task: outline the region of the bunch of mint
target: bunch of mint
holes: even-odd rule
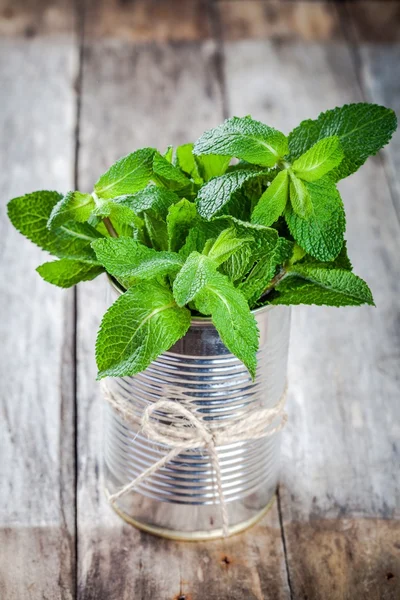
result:
[[[39,191],[11,200],[8,206],[10,219],[16,228],[33,242],[60,259],[42,264],[37,270],[46,281],[62,287],[68,287],[93,278],[105,271],[126,290],[103,316],[95,350],[100,377],[133,375],[143,370],[161,353],[167,350],[187,332],[193,315],[210,316],[226,347],[242,361],[254,378],[257,363],[258,331],[252,309],[266,305],[310,304],[339,306],[374,304],[368,284],[353,274],[344,239],[345,213],[336,183],[354,172],[389,141],[397,125],[393,110],[362,102],[327,111],[314,120],[304,121],[288,136],[249,117],[228,119],[221,125],[204,133],[196,143],[168,149],[163,155],[153,148],[143,148],[119,160],[97,181],[91,194],[72,191],[64,195],[50,191]]]

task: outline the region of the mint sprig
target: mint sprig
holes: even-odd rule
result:
[[[157,251],[153,248],[149,248],[131,238],[104,238],[99,239],[91,244],[94,249],[99,262],[106,270],[110,275],[130,281],[130,283],[141,280],[156,279],[160,277],[176,273],[180,270],[184,262],[183,258],[177,253],[162,251]]]
[[[344,157],[344,153],[341,146],[339,138],[336,135],[323,139],[314,144],[310,149],[293,162],[292,167],[293,172],[301,179],[308,182],[315,181],[319,179],[331,171],[341,163]]]
[[[229,350],[242,360],[253,377],[255,376],[256,364],[256,353],[258,346],[258,332],[256,322],[243,295],[228,278],[217,271],[218,264],[208,257],[194,251],[188,258],[175,280],[173,288],[174,297],[180,307],[193,301],[198,311],[205,315],[210,315],[223,341]]]
[[[287,274],[276,286],[275,297],[271,299],[271,304],[304,304],[303,298],[307,298],[307,304],[325,305],[336,306],[358,306],[364,304],[374,305],[371,292],[367,284],[360,278],[348,270],[323,268],[302,264],[298,264],[288,269]]]
[[[199,155],[216,154],[233,156],[253,164],[271,167],[287,154],[288,144],[286,136],[277,130],[249,117],[240,118],[234,117],[227,120],[221,125],[204,133],[194,145],[194,154]]]
[[[343,106],[324,112],[315,120],[305,120],[289,134],[289,150],[291,159],[298,159],[320,140],[333,136],[337,136],[344,155],[343,159],[330,174],[332,180],[337,181],[352,174],[365,162],[368,157],[376,154],[382,147],[388,143],[397,127],[397,120],[394,111],[379,105],[364,103],[356,103]]]
[[[104,174],[99,178],[94,187],[95,193],[101,198],[114,198],[126,194],[131,194],[145,187],[152,178],[153,174],[153,158],[156,151],[152,148],[143,148],[132,153],[120,159]]]
[[[234,194],[242,188],[245,182],[260,176],[260,172],[253,169],[241,169],[230,172],[218,177],[213,178],[200,189],[197,196],[197,209],[199,214],[205,219],[209,219],[221,213],[232,198]]]
[[[206,132],[196,142],[168,148],[163,154],[154,148],[142,148],[120,159],[99,178],[92,191],[70,191],[65,194],[49,191],[38,191],[10,200],[7,213],[15,227],[30,240],[58,259],[37,267],[44,281],[66,288],[105,272],[126,290],[104,315],[96,343],[96,356],[100,377],[133,375],[147,368],[149,364],[186,334],[193,315],[210,317],[228,350],[240,358],[254,378],[257,364],[258,330],[252,310],[260,306],[308,304],[339,306],[374,305],[369,286],[353,272],[345,241],[345,211],[335,182],[354,171],[388,142],[396,126],[395,113],[385,107],[361,103],[328,110],[314,120],[304,121],[286,137],[283,133],[250,117],[234,117]]]
[[[310,255],[322,261],[330,261],[335,259],[342,248],[345,229],[345,216],[343,204],[339,193],[334,183],[325,178],[311,183],[305,182],[304,186],[308,193],[310,204],[310,213],[307,217],[303,217],[298,214],[289,206],[285,212],[285,218],[291,234],[297,243]]]
[[[265,191],[260,198],[251,216],[251,221],[254,223],[258,223],[267,226],[273,225],[284,212],[289,196],[289,186],[290,182],[288,170],[285,169],[278,174]]]
[[[95,265],[72,259],[63,258],[55,261],[47,262],[37,267],[37,271],[45,281],[63,288],[68,288],[73,286],[82,281],[88,281],[93,279],[106,270],[100,265]]]
[[[52,229],[48,228],[48,222],[54,206],[62,199],[62,195],[56,192],[44,191],[38,191],[21,197],[15,198],[8,203],[8,215],[15,228],[31,241],[44,250],[59,258],[73,259],[93,264],[98,264],[95,255],[90,244],[101,235],[95,229],[86,223],[70,221],[61,225],[57,228]]]
[[[191,315],[189,309],[182,307],[178,307],[170,290],[157,282],[149,281],[146,286],[138,284],[127,291],[111,306],[105,314],[101,323],[96,343],[96,359],[99,370],[99,378],[107,376],[120,376],[133,375],[145,369],[161,353],[167,350],[186,333],[190,325]]]
[[[52,229],[72,220],[82,223],[86,222],[90,217],[96,206],[94,198],[91,194],[83,194],[77,191],[70,191],[58,201],[52,210],[47,224],[48,228]]]

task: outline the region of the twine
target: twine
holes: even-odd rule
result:
[[[171,397],[175,399],[162,399],[147,406],[140,419],[133,409],[132,404],[121,395],[111,391],[108,385],[103,380],[102,387],[104,397],[120,417],[130,425],[138,426],[140,431],[150,440],[172,448],[164,456],[115,493],[109,496],[109,500],[112,505],[122,496],[132,491],[143,481],[159,470],[182,452],[193,449],[204,448],[208,451],[215,476],[223,527],[223,534],[226,538],[229,533],[229,520],[226,502],[223,491],[221,470],[217,450],[217,446],[250,440],[255,440],[274,435],[286,425],[287,415],[284,411],[287,389],[286,387],[278,403],[271,408],[262,408],[254,409],[246,415],[241,415],[226,423],[207,422],[195,413],[196,407],[193,403],[193,396],[188,395],[180,389],[167,384],[162,386],[162,393],[165,398]],[[168,425],[162,422],[159,415],[152,418],[153,413],[163,412],[162,419],[168,420]],[[279,416],[280,420],[276,426],[270,427]]]

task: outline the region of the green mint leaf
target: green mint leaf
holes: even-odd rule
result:
[[[179,254],[185,258],[187,258],[191,252],[196,251],[202,253],[208,240],[212,240],[213,243],[220,233],[226,228],[229,223],[221,220],[209,221],[205,221],[200,217],[198,215],[193,227],[189,231],[184,244],[179,251]]]
[[[200,253],[203,252],[208,236],[204,229],[200,227],[192,227],[189,231],[184,244],[179,251],[179,253],[182,257],[186,259],[192,252],[196,251]]]
[[[127,277],[135,279],[151,279],[170,274],[175,274],[182,267],[184,260],[180,255],[172,252],[159,252],[152,248],[149,248],[130,238],[106,238],[95,241],[92,245],[98,260],[111,275],[118,277]]]
[[[122,295],[118,299],[106,312],[101,323],[96,342],[96,359],[99,371],[98,379],[108,376],[115,377],[132,376],[144,370],[162,353],[166,351],[186,333],[190,325],[191,315],[189,309],[177,307],[170,290],[155,282],[148,281],[145,285],[141,283],[131,288]]]
[[[169,246],[168,237],[167,225],[165,221],[150,212],[146,212],[144,215],[144,219],[146,231],[149,240],[153,248],[160,251],[168,250]]]
[[[197,294],[204,286],[216,271],[218,265],[208,257],[197,252],[192,252],[186,260],[174,281],[173,288],[173,294],[178,306],[184,306],[193,300]]]
[[[312,205],[309,191],[304,182],[296,176],[293,172],[289,171],[290,181],[289,193],[291,205],[295,214],[304,219],[308,219],[312,213]]]
[[[216,240],[214,238],[207,240],[204,246],[203,253],[204,255],[208,256],[209,252],[211,249]]]
[[[303,252],[301,256],[299,252],[299,258],[297,259],[301,265],[307,265],[327,269],[331,269],[333,268],[351,271],[353,270],[353,268],[347,252],[347,246],[346,242],[344,242],[341,250],[337,257],[333,261],[327,262],[323,262],[316,259],[311,256],[306,254],[304,256],[304,251],[298,246],[296,247]],[[291,263],[298,262],[292,259]]]
[[[173,165],[159,153],[155,152],[153,160],[153,170],[158,182],[170,189],[175,190],[181,190],[190,187],[191,183],[190,181],[179,168]]]
[[[52,229],[72,220],[83,223],[87,221],[95,207],[95,201],[91,194],[84,194],[78,191],[71,191],[61,198],[53,208],[48,221],[48,227]]]
[[[287,138],[280,132],[248,117],[234,117],[227,120],[221,125],[204,133],[195,144],[193,152],[197,155],[216,154],[233,156],[253,164],[269,167],[275,166],[278,160],[287,154],[288,148]]]
[[[249,174],[249,178],[237,189],[235,189],[230,197],[224,205],[216,214],[219,215],[230,215],[242,221],[250,221],[251,213],[255,205],[266,188],[268,184],[276,174],[272,169],[267,172],[260,167],[254,166],[246,163],[230,166],[225,176],[233,177],[235,172],[240,179],[245,172]],[[254,173],[254,177],[250,177],[250,173]],[[213,180],[208,183],[212,184]]]
[[[251,216],[251,222],[254,223],[269,226],[273,224],[283,213],[285,209],[289,195],[289,175],[286,169],[278,173],[278,174],[260,198]]]
[[[305,250],[298,245],[299,244],[294,244],[293,251],[290,263],[293,264],[301,260],[306,257],[313,261],[317,262],[317,260],[313,258],[306,254]],[[323,264],[329,264],[327,263],[320,263]]]
[[[230,280],[236,284],[245,274],[251,267],[254,262],[252,249],[250,243],[245,243],[233,254],[224,262],[220,268],[221,272],[228,276]]]
[[[278,270],[291,258],[293,250],[293,243],[283,238],[279,238],[274,249],[256,263],[244,281],[239,285],[239,289],[243,294],[251,307],[253,307],[265,291]]]
[[[185,199],[181,199],[178,203],[170,206],[167,217],[168,249],[175,252],[178,252],[184,244],[187,236],[191,227],[195,225],[197,218],[197,213],[195,204]]]
[[[221,237],[222,247],[220,247],[221,252],[223,253],[225,243],[228,242],[226,248],[226,254],[221,256],[222,261],[217,257],[216,262],[221,265],[220,270],[222,272],[235,282],[241,278],[245,272],[249,269],[249,265],[252,261],[253,253],[256,245],[256,241],[253,229],[249,227],[241,227],[237,224],[242,222],[228,215],[219,222],[227,222],[230,226],[228,230],[223,230],[217,240],[209,240],[210,245],[210,252],[206,254],[215,260],[215,251],[213,252],[212,247]],[[228,231],[229,231],[232,238],[230,247],[229,241],[224,239]],[[207,243],[203,252],[206,253]],[[214,222],[218,222],[218,216]],[[218,250],[219,243],[216,249]]]
[[[242,235],[238,234],[234,226],[231,226],[221,232],[217,239],[213,243],[207,254],[209,258],[213,260],[219,265],[220,265],[226,261],[241,248],[245,245],[248,245],[254,242],[254,238],[248,235]]]
[[[199,213],[203,218],[208,220],[220,213],[232,198],[234,194],[243,186],[245,182],[260,175],[260,172],[252,169],[244,169],[227,173],[219,177],[212,179],[199,190],[197,197],[197,208]]]
[[[205,315],[211,315],[212,321],[218,331],[222,341],[229,351],[242,361],[247,368],[252,378],[254,379],[257,367],[258,331],[257,324],[242,293],[235,288],[228,278],[220,273],[216,272],[207,280],[206,285],[199,291],[195,298],[195,304],[198,311]]]
[[[291,159],[297,159],[306,152],[321,139],[333,136],[338,136],[344,157],[337,167],[330,171],[329,176],[332,180],[337,181],[355,172],[366,160],[369,156],[374,155],[390,140],[397,125],[396,114],[391,110],[379,105],[364,103],[351,104],[322,113],[316,120],[305,120],[289,134],[289,147]]]
[[[297,263],[288,269],[289,275],[278,284],[276,288],[277,296],[271,300],[271,304],[310,304],[336,306],[358,306],[364,304],[374,305],[372,294],[367,284],[360,278],[348,270],[338,269],[326,269]]]
[[[217,271],[217,264],[207,256],[193,252],[188,258],[175,280],[173,286],[173,294],[178,305],[183,306],[188,303],[194,301],[198,311],[205,315],[211,315],[214,324],[227,348],[244,363],[254,378],[257,363],[256,358],[256,353],[258,346],[258,334],[256,322],[243,295],[235,288],[228,278]]]
[[[15,228],[31,241],[44,250],[60,258],[69,258],[91,263],[97,263],[94,253],[90,245],[93,240],[102,236],[92,227],[85,223],[68,222],[52,230],[47,227],[48,220],[55,205],[62,199],[62,195],[56,192],[46,191],[37,191],[21,197],[15,198],[8,203],[8,215]]]
[[[345,240],[342,247],[342,248],[339,254],[335,259],[333,262],[334,267],[341,269],[352,271],[353,267],[351,262],[348,256],[347,248],[347,244]],[[329,263],[323,263],[324,266],[329,266]]]
[[[136,230],[140,230],[143,226],[143,222],[129,206],[116,202],[115,199],[108,199],[104,200],[102,199],[98,201],[97,205],[92,214],[99,217],[104,218],[108,217],[116,229],[123,229],[124,225],[133,226]]]
[[[121,195],[132,194],[145,187],[153,177],[153,160],[156,150],[152,148],[143,148],[132,153],[120,159],[110,167],[108,171],[100,177],[94,187],[95,193],[101,198],[114,198]]]
[[[45,249],[59,258],[71,258],[85,262],[96,263],[93,251],[90,246],[95,239],[102,237],[96,230],[86,223],[79,223],[69,222],[54,230],[55,238],[48,245]]]
[[[253,252],[257,252],[257,256],[260,256],[271,250],[275,247],[278,237],[277,231],[273,228],[258,224],[240,220],[230,215],[224,215],[215,218],[211,223],[224,222],[229,223],[235,227],[238,236],[243,237],[251,236],[254,241],[252,248]]]
[[[73,286],[82,281],[92,280],[104,271],[103,267],[99,265],[94,265],[70,259],[63,258],[59,260],[45,263],[36,268],[37,271],[45,281],[63,288],[68,288]]]
[[[231,156],[222,156],[211,154],[200,156],[195,156],[196,164],[197,164],[200,175],[204,181],[209,181],[211,178],[223,175],[226,171],[228,167],[231,160]]]
[[[177,165],[182,171],[188,175],[193,179],[195,183],[199,184],[203,184],[203,179],[199,171],[199,168],[194,155],[193,154],[193,143],[188,143],[177,147],[176,152],[176,157]]]
[[[108,218],[119,237],[127,237],[136,239],[146,244],[148,240],[146,233],[144,220],[136,215],[134,211],[123,201],[129,196],[124,196],[111,199],[96,199],[96,207],[92,213],[91,219],[101,219]],[[106,236],[110,235],[106,229]]]
[[[145,226],[145,232],[143,233],[140,223],[135,223],[136,229],[139,235],[135,236],[142,242],[147,242],[149,239],[153,247],[159,250],[164,250],[168,249],[168,235],[166,221],[169,207],[179,202],[179,198],[173,191],[150,184],[145,188],[134,194],[123,195],[114,199],[115,204],[126,206],[135,212],[140,218],[144,218]]]
[[[304,154],[294,161],[292,168],[297,177],[309,182],[318,180],[334,168],[339,165],[343,158],[344,154],[341,148],[339,139],[336,135],[322,139],[315,144]]]
[[[255,206],[271,181],[273,180],[278,171],[270,169],[267,174],[265,171],[260,172],[260,167],[253,167],[247,164],[239,164],[229,168],[228,173],[238,171],[249,170],[258,171],[259,175],[253,178],[248,179],[240,189],[234,192],[229,202],[224,207],[220,214],[230,215],[242,221],[250,222],[252,212]]]
[[[314,182],[305,184],[310,196],[312,207],[312,214],[306,219],[297,216],[289,205],[284,213],[290,232],[296,241],[308,254],[321,261],[331,261],[335,259],[343,247],[343,237],[345,229],[345,216],[342,201],[334,183],[325,178]]]
[[[239,220],[227,214],[225,217],[218,217],[214,220],[228,221],[235,228],[237,237],[242,238],[252,238],[241,246],[223,265],[221,269],[233,281],[238,281],[247,273],[255,262],[271,252],[276,245],[278,238],[278,234],[276,230],[272,228]]]
[[[179,254],[171,252],[158,252],[152,249],[148,250],[153,250],[154,254],[143,258],[141,262],[126,275],[131,279],[154,279],[168,275],[174,275],[180,270],[184,262],[184,260]]]
[[[163,155],[164,158],[170,163],[174,162],[173,161],[174,155],[174,148],[171,144],[167,149]]]
[[[164,188],[159,187],[153,184],[147,185],[147,187],[133,195],[126,195],[114,199],[114,201],[130,208],[139,216],[142,217],[146,212],[156,217],[165,219],[167,215],[169,207],[180,200],[179,196],[172,191]]]

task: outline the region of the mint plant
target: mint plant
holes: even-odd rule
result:
[[[343,106],[323,113],[315,120],[304,121],[288,136],[249,117],[229,119],[219,126],[204,133],[195,143],[167,149],[164,155],[152,147],[140,149],[117,161],[95,184],[92,193],[39,191],[11,200],[8,205],[8,214],[14,226],[30,240],[57,258],[38,267],[39,274],[48,282],[63,287],[69,287],[105,272],[124,290],[104,316],[97,336],[96,351],[99,377],[133,375],[143,370],[155,359],[185,335],[193,317],[211,317],[226,347],[242,361],[254,378],[257,365],[258,332],[253,310],[268,305],[309,304],[339,306],[374,304],[368,284],[353,273],[344,239],[345,213],[336,183],[351,174],[388,142],[397,126],[394,111],[381,106],[361,103]]]

